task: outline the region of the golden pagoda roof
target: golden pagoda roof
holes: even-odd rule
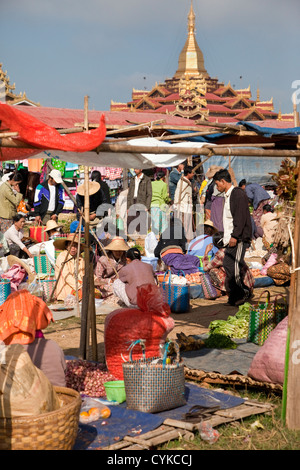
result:
[[[15,90],[15,84],[11,85],[9,77],[7,75],[7,71],[4,72],[2,68],[3,64],[1,62],[0,64],[0,80],[4,85],[5,100],[7,104],[14,105],[18,105],[23,104],[21,105],[36,106],[40,106],[40,103],[37,103],[31,100],[27,97],[25,92],[21,92],[17,95],[12,91]]]
[[[195,35],[195,13],[194,13],[192,0],[190,10],[188,16],[188,36],[186,40],[185,44],[180,54],[178,64],[178,68],[174,76],[175,78],[179,78],[183,76],[195,77],[201,75],[205,77],[209,77],[204,65],[204,59],[203,54],[197,43]]]

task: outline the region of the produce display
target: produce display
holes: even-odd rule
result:
[[[188,274],[185,275],[185,277],[187,281],[188,284],[199,283],[201,283],[201,274],[202,274],[199,270],[199,272]]]
[[[240,306],[238,312],[233,316],[228,316],[228,320],[215,320],[210,323],[209,328],[209,337],[205,341],[205,347],[209,348],[224,349],[235,349],[237,345],[232,338],[246,338],[248,334],[250,311],[251,303],[245,303]]]
[[[75,390],[82,394],[92,397],[106,397],[105,389],[103,384],[108,381],[112,381],[116,380],[114,376],[108,372],[106,366],[100,363],[94,363],[83,360],[76,360],[67,360],[66,377],[66,386]]]

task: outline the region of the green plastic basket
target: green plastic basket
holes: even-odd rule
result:
[[[120,381],[116,380],[118,381],[112,381],[104,383],[107,399],[109,401],[114,401],[120,403],[124,403],[122,402],[126,401],[126,397],[124,381]]]

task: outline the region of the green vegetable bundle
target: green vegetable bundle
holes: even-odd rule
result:
[[[204,345],[206,348],[215,349],[234,349],[238,346],[237,345],[232,339],[227,336],[223,334],[217,333],[213,333],[204,341]]]
[[[210,323],[209,328],[209,335],[216,334],[224,335],[230,338],[242,338],[247,337],[249,325],[250,311],[251,304],[246,303],[239,307],[238,312],[233,316],[229,316],[227,320],[215,320]]]

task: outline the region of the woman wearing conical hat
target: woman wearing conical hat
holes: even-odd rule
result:
[[[107,256],[104,255],[99,258],[95,270],[95,275],[98,281],[99,286],[102,297],[105,298],[113,294],[113,290],[112,286],[113,282],[117,279],[118,275],[117,274],[120,270],[120,269],[126,265],[126,259],[125,254],[129,248],[129,247],[125,241],[122,237],[117,236],[111,239],[113,240],[104,248],[107,252]],[[94,283],[97,284],[97,281]]]
[[[84,274],[84,260],[81,254],[84,249],[84,244],[81,243],[77,234],[74,239],[74,234],[70,234],[67,238],[62,238],[54,240],[54,247],[58,250],[62,250],[60,254],[58,255],[55,266],[55,276],[58,280],[56,288],[56,299],[64,301],[67,296],[70,295],[76,296],[77,282],[78,280],[78,292],[79,298],[81,298],[82,286]],[[80,250],[80,255],[78,260],[77,257],[78,250]],[[69,253],[67,252],[70,247]]]

